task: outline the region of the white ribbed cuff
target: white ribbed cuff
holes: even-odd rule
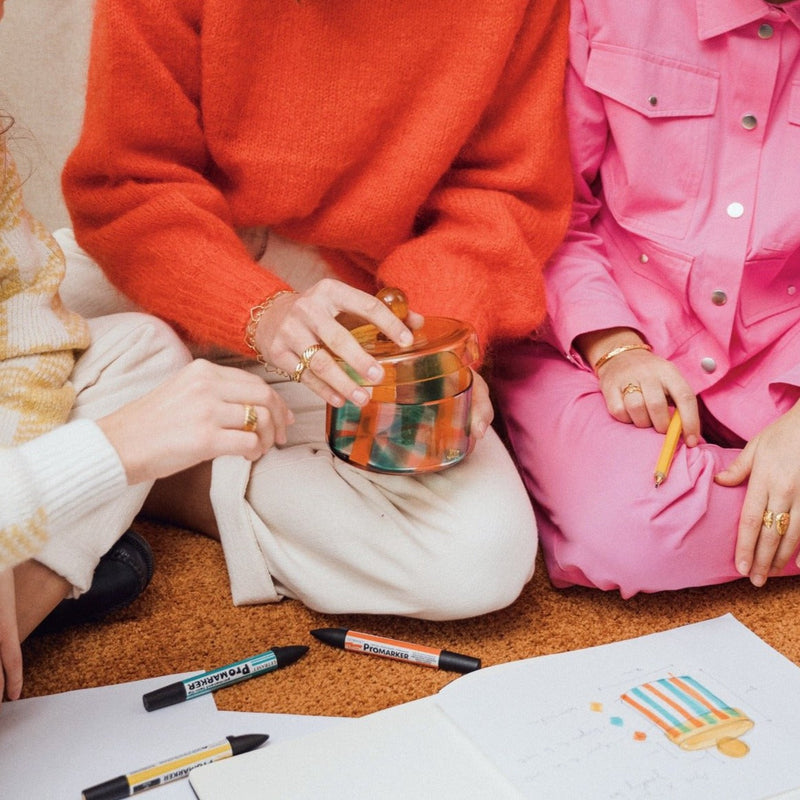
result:
[[[34,481],[51,527],[67,523],[91,509],[112,499],[128,485],[124,468],[115,450],[95,422],[90,420],[77,420],[66,424],[20,446],[19,450]]]

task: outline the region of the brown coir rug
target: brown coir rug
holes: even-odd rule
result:
[[[306,644],[311,649],[294,665],[216,692],[219,709],[318,715],[358,716],[434,693],[457,675],[404,663],[337,650],[317,642],[308,632],[318,627],[347,627],[478,656],[487,665],[606,643],[730,613],[795,663],[800,664],[800,627],[795,612],[800,583],[794,578],[774,579],[758,591],[745,581],[716,587],[636,597],[626,601],[614,594],[585,589],[555,590],[550,586],[540,560],[533,580],[512,607],[483,617],[453,622],[428,622],[394,617],[325,615],[312,612],[293,600],[266,606],[233,607],[219,544],[195,534],[143,522],[136,527],[151,543],[156,559],[156,573],[147,591],[131,606],[103,622],[28,641],[24,647],[26,697],[195,670],[212,669],[279,645]]]

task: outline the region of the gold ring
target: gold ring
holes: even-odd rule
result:
[[[294,382],[300,382],[303,372],[308,368],[308,364],[302,358],[298,363],[289,379]]]
[[[638,392],[641,393],[642,391],[641,387],[635,383],[629,383],[624,387],[622,391],[622,395],[625,396],[629,394]]]
[[[790,512],[783,512],[775,513],[769,510],[765,510],[762,519],[762,523],[765,528],[771,529],[774,523],[777,536],[784,536],[788,530],[790,521]]]
[[[303,352],[301,356],[301,361],[305,364],[307,368],[310,367],[310,363],[312,359],[316,352],[324,348],[323,344],[317,343],[306,348]]]
[[[258,415],[255,409],[252,405],[244,405],[244,421],[241,429],[247,432],[252,432],[256,431],[258,422]]]
[[[303,352],[300,360],[296,366],[292,375],[291,376],[291,381],[299,383],[305,370],[311,367],[310,361],[318,350],[324,349],[324,345],[319,343],[315,343],[306,348]]]

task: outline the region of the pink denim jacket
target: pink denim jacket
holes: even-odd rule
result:
[[[794,330],[800,336],[800,0],[774,7],[763,0],[679,0],[623,3],[616,0],[573,0],[567,98],[577,194],[570,233],[547,270],[550,334],[558,348],[577,361],[571,342],[581,333],[617,326],[638,328],[659,355],[673,360],[697,393],[702,393],[720,419],[735,417],[736,396],[731,387],[751,394],[800,386],[800,349],[771,376],[748,370],[748,360]],[[756,414],[736,431],[748,438],[762,425]]]

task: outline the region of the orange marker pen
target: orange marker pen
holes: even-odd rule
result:
[[[321,642],[343,649],[413,663],[424,666],[463,673],[470,672],[480,668],[481,663],[479,659],[445,650],[433,648],[341,628],[312,629],[311,634]]]

